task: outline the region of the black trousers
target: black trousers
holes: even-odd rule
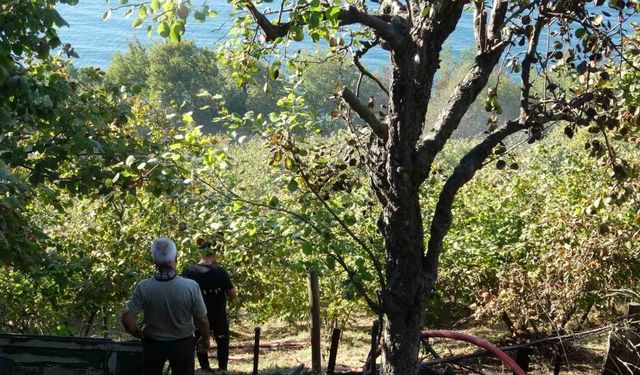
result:
[[[229,324],[227,320],[221,321],[215,321],[211,319],[209,321],[212,335],[216,341],[217,351],[218,368],[221,370],[227,370],[228,359],[229,355]],[[206,369],[210,369],[210,367],[207,353],[197,353],[197,357],[201,368]],[[201,336],[196,332],[196,341]]]
[[[168,359],[171,369],[172,375],[194,375],[194,361],[195,341],[193,337],[188,337],[183,339],[172,341],[159,341],[148,339],[143,339],[143,371],[144,375],[162,375],[163,369],[166,362]]]

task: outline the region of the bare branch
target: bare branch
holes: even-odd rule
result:
[[[475,36],[476,50],[478,54],[485,50],[486,45],[487,41],[486,20],[486,12],[484,8],[485,4],[484,0],[474,0],[474,32]]]
[[[424,137],[416,149],[416,156],[420,167],[415,176],[418,182],[424,181],[429,172],[434,158],[442,149],[460,123],[464,115],[486,85],[492,72],[510,41],[510,36],[506,36],[503,41],[501,33],[493,30],[500,30],[504,24],[506,16],[507,1],[494,0],[488,35],[486,28],[486,16],[482,16],[484,9],[483,0],[476,0],[476,44],[479,49],[474,64],[464,78],[457,86],[437,120],[430,134]],[[423,128],[424,129],[428,124],[424,123]]]
[[[426,30],[428,34],[427,40],[433,39],[434,40],[429,42],[439,50],[444,42],[455,29],[461,16],[465,5],[468,1],[458,0],[442,0],[432,2],[431,8],[432,8],[426,21],[427,23]]]
[[[288,32],[290,28],[291,24],[290,22],[273,24],[264,14],[260,12],[250,0],[245,0],[245,5],[256,21],[259,26],[265,33],[267,41],[271,41],[275,40],[280,37],[284,37]]]
[[[375,32],[379,36],[390,44],[392,48],[397,48],[401,46],[406,42],[407,36],[398,32],[392,25],[392,23],[388,22],[388,17],[370,15],[359,10],[353,6],[349,6],[348,8],[340,11],[338,18],[341,26],[353,24],[360,24],[372,28]]]
[[[341,96],[349,106],[352,109],[370,126],[374,134],[385,141],[388,137],[388,129],[387,125],[380,121],[357,97],[349,88],[345,87],[341,92]]]
[[[379,40],[372,41],[374,42],[365,41],[362,48],[357,51],[354,55],[354,63],[358,69],[362,73],[360,74],[367,77],[376,83],[381,90],[389,97],[389,91],[379,79],[372,74],[360,64],[360,59],[366,52],[379,43]]]
[[[506,17],[509,1],[503,0],[493,0],[492,11],[488,28],[488,32],[487,37],[490,40],[499,40],[501,31],[506,22]],[[525,9],[525,7],[521,7],[521,9]]]
[[[537,49],[540,35],[542,30],[546,23],[544,15],[539,14],[537,18],[531,35],[529,35],[529,43],[527,51],[522,63],[521,82],[521,88],[520,107],[522,114],[527,114],[529,111],[529,97],[531,86],[530,77],[531,71],[531,67],[536,58]],[[541,8],[540,13],[544,12]]]

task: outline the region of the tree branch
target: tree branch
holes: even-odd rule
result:
[[[503,0],[493,0],[492,11],[488,27],[488,32],[487,36],[488,40],[499,40],[501,31],[506,23],[506,16],[508,8],[509,1]],[[520,9],[526,9],[523,5]]]
[[[363,240],[358,237],[335,212],[319,194],[317,190],[311,189],[311,185],[308,177],[302,168],[299,168],[299,172],[307,187],[321,203],[327,211],[338,223],[349,236],[359,245],[363,248],[372,262],[378,276],[380,285],[382,289],[385,289],[385,280],[382,272],[383,268],[379,261],[371,249],[365,244]],[[295,158],[298,165],[303,165],[302,164],[298,157],[294,155]]]
[[[527,121],[517,120],[510,121],[494,132],[468,152],[457,165],[452,174],[447,180],[441,191],[431,223],[430,236],[426,255],[424,259],[425,272],[431,275],[436,275],[437,271],[438,259],[441,253],[443,240],[448,231],[452,221],[452,215],[451,211],[454,199],[458,192],[467,182],[471,180],[477,171],[481,168],[484,161],[490,154],[496,145],[510,135],[525,128]]]
[[[483,0],[476,0],[476,17],[475,21],[477,53],[474,64],[464,78],[457,86],[437,120],[430,134],[424,137],[418,144],[415,155],[419,166],[414,177],[420,182],[424,180],[430,171],[435,156],[439,153],[460,123],[464,115],[486,85],[492,72],[510,41],[509,35],[503,41],[500,31],[505,23],[508,1],[494,0],[488,32],[486,22],[486,15],[483,16],[484,8]],[[423,125],[423,133],[427,125],[425,121]]]
[[[273,24],[264,14],[260,12],[250,0],[245,0],[245,6],[253,16],[257,23],[264,32],[266,36],[266,41],[273,41],[280,37],[286,36],[291,26],[291,22]]]
[[[294,217],[308,225],[320,236],[324,236],[326,232],[324,232],[307,218],[300,214],[293,211],[260,203],[243,198],[234,192],[218,179],[218,181],[221,185],[226,190],[227,194],[226,194],[204,179],[195,173],[194,177],[209,188],[233,200],[239,201],[254,206],[269,210],[285,213]],[[324,251],[325,255],[332,257],[343,269],[347,274],[349,278],[354,284],[359,293],[365,300],[371,309],[375,312],[379,312],[379,307],[366,292],[363,285],[354,278],[355,272],[350,269],[343,258],[338,255],[328,251]],[[213,200],[211,197],[205,196],[206,200]]]
[[[491,51],[476,56],[475,62],[465,77],[457,86],[437,120],[432,132],[422,140],[416,150],[416,154],[420,164],[417,176],[418,181],[423,181],[429,173],[431,165],[436,156],[442,149],[460,123],[464,115],[485,87],[494,68],[499,60],[508,42],[500,42]]]
[[[374,134],[385,141],[388,137],[388,130],[387,125],[380,121],[357,97],[351,90],[346,87],[344,87],[340,95],[344,100],[359,116],[362,119],[370,126]]]
[[[352,5],[345,9],[341,9],[337,16],[340,25],[343,26],[353,24],[359,24],[373,29],[375,33],[388,42],[391,46],[396,47],[403,45],[406,40],[406,36],[396,30],[391,23],[388,15],[377,16],[368,14],[359,10]],[[293,22],[288,22],[282,23],[278,22],[274,24],[261,12],[257,8],[250,0],[244,0],[244,4],[247,9],[252,15],[261,29],[265,32],[267,41],[273,41],[280,37],[286,36]]]
[[[361,73],[363,75],[367,77],[376,83],[381,90],[389,97],[389,91],[380,80],[363,67],[360,62],[360,58],[370,49],[379,43],[377,40],[372,42],[366,41],[363,43],[363,47],[357,51],[354,55],[354,63],[358,69]]]
[[[572,109],[581,107],[597,99],[596,94],[589,92],[578,96],[568,101],[557,101],[555,107],[555,112],[549,113],[544,111],[545,105],[541,102],[533,108],[529,114],[507,122],[468,152],[460,161],[442,188],[431,223],[429,241],[426,254],[424,258],[425,271],[431,275],[437,275],[438,259],[441,253],[444,238],[448,231],[452,221],[452,205],[457,194],[464,185],[471,180],[477,171],[482,168],[484,162],[491,153],[494,147],[508,136],[522,130],[543,125],[547,123],[562,120],[582,124],[587,124],[590,119],[573,114]]]
[[[332,253],[327,251],[326,254],[330,257],[334,259],[345,271],[350,280],[352,281],[358,292],[365,300],[373,312],[378,313],[380,312],[380,307],[366,292],[362,284],[355,279],[356,274],[350,269],[343,258],[337,254]]]
[[[341,26],[353,24],[360,24],[372,28],[376,34],[386,41],[394,48],[401,46],[405,43],[407,36],[400,33],[394,28],[390,22],[387,22],[388,17],[370,15],[360,11],[353,6],[350,6],[346,9],[342,9],[337,17]]]
[[[544,15],[539,14],[537,18],[534,26],[532,35],[529,36],[529,43],[527,51],[522,63],[521,82],[521,91],[520,104],[521,114],[527,114],[529,111],[529,97],[531,86],[530,77],[531,71],[531,67],[536,57],[537,49],[540,35],[542,30],[546,23]],[[540,9],[540,13],[542,13],[544,9]],[[544,3],[540,6],[543,7]]]
[[[486,19],[485,3],[484,0],[474,0],[474,31],[476,47],[477,54],[484,52],[487,42]]]

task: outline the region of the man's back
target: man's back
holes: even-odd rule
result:
[[[154,278],[148,278],[138,283],[130,300],[127,305],[127,310],[133,312],[144,311],[144,335],[148,338],[160,341],[166,341],[182,339],[193,335],[193,317],[199,318],[206,315],[206,309],[199,297],[201,293],[198,284],[192,280],[178,276],[170,280],[158,280]]]
[[[225,269],[218,265],[212,264],[197,264],[185,269],[182,275],[197,282],[202,292],[202,294],[208,313],[210,319],[222,320],[226,321],[226,292],[234,288]]]

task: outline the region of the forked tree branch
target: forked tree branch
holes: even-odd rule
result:
[[[475,63],[462,81],[458,84],[438,118],[434,127],[430,134],[425,137],[420,143],[416,150],[416,155],[421,167],[416,177],[421,183],[428,174],[435,157],[442,149],[460,123],[464,115],[483,89],[485,88],[491,74],[507,44],[506,42],[501,42],[492,51],[476,56]]]
[[[359,24],[373,29],[375,33],[388,42],[390,46],[397,47],[401,45],[405,42],[406,36],[398,32],[392,25],[388,16],[378,16],[369,14],[359,10],[353,6],[350,6],[345,9],[341,9],[337,16],[337,18],[341,26],[355,24]],[[282,23],[282,22],[273,23],[261,12],[257,8],[250,0],[244,0],[244,5],[254,18],[259,26],[265,33],[267,41],[273,41],[280,37],[283,37],[287,35],[292,25],[291,21]]]
[[[280,37],[286,36],[291,26],[291,22],[281,23],[279,22],[275,24],[270,21],[264,14],[260,12],[250,0],[245,0],[245,6],[253,16],[256,22],[266,35],[265,39],[268,41],[273,41]]]
[[[367,77],[376,83],[381,90],[389,97],[389,91],[380,80],[368,71],[360,62],[360,58],[373,47],[380,43],[376,40],[372,42],[367,41],[363,42],[363,47],[357,51],[354,55],[354,63],[358,69],[361,73],[363,75]]]
[[[475,22],[476,34],[476,44],[479,49],[473,65],[465,77],[456,87],[433,127],[430,134],[426,135],[419,143],[416,149],[416,156],[419,167],[415,177],[418,182],[422,182],[430,171],[432,163],[436,156],[442,149],[460,123],[464,115],[486,85],[493,70],[498,63],[506,47],[510,41],[509,35],[503,41],[501,33],[495,30],[501,30],[505,23],[508,2],[501,0],[494,0],[489,26],[485,26],[486,18],[482,16],[484,6],[481,0],[476,0],[476,18]],[[428,124],[424,122],[423,130]]]

